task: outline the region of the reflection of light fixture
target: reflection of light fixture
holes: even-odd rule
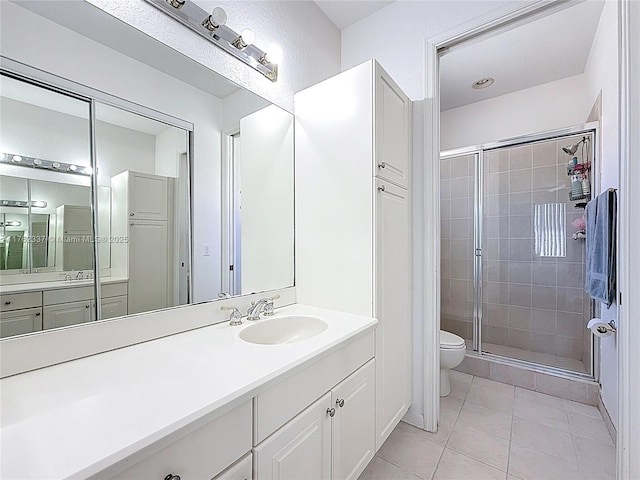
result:
[[[227,15],[224,9],[220,7],[215,7],[210,15],[203,21],[202,25],[210,31],[212,32],[217,30],[221,26],[226,24],[227,19]]]
[[[47,202],[45,201],[32,201],[31,204],[32,207],[41,208],[46,208],[47,206]]]
[[[474,89],[483,89],[488,87],[492,85],[495,81],[495,79],[490,77],[486,77],[478,80],[474,82],[471,86]]]
[[[0,221],[0,227],[18,227],[22,225],[22,222],[20,221],[8,221],[4,222]]]
[[[18,207],[23,208],[29,206],[29,202],[25,201],[7,200],[0,200],[1,206],[14,207]],[[30,203],[31,207],[38,208],[46,208],[48,204],[46,201],[31,201]]]
[[[75,164],[70,164],[58,162],[54,162],[38,158],[24,156],[11,154],[3,154],[5,155],[4,159],[0,159],[4,161],[8,161],[10,157],[12,163],[16,166],[18,166],[57,171],[61,173],[65,173],[89,176],[92,172],[91,167],[80,168]]]
[[[194,1],[182,0],[144,0],[170,16],[177,21],[205,38],[209,41],[259,72],[273,82],[277,81],[278,67],[276,63],[276,55],[271,55],[267,57],[264,51],[254,45],[255,35],[251,30],[245,28],[240,35],[225,24],[227,17],[226,12],[218,6],[210,13],[198,6]]]

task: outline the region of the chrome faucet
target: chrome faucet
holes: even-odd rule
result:
[[[280,295],[276,295],[272,297],[268,297],[261,299],[257,302],[252,302],[248,310],[247,315],[247,320],[251,321],[255,321],[260,319],[260,314],[262,310],[265,316],[274,316],[274,300],[280,298]]]
[[[242,324],[242,315],[240,311],[235,307],[229,306],[230,307],[223,306],[219,308],[224,311],[227,310],[231,311],[230,317],[229,320],[229,325],[232,326],[238,326]]]
[[[84,276],[84,272],[81,270],[82,271],[78,271],[76,275],[76,280],[82,280]]]

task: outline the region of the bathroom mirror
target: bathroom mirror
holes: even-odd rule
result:
[[[172,70],[136,55],[150,39],[130,26],[116,25],[101,11],[95,18],[106,32],[111,28],[128,38],[128,52],[115,51],[104,37],[100,44],[39,16],[48,13],[45,4],[3,4],[3,34],[1,91],[0,200],[12,201],[0,207],[0,292],[1,296],[40,291],[42,302],[28,308],[41,308],[44,321],[28,321],[19,328],[2,328],[2,337],[250,293],[293,286],[293,115],[153,40],[153,49],[182,68]],[[46,72],[46,57],[25,47],[26,31],[40,24],[47,26],[48,56],[55,59],[53,83],[29,76],[29,65]],[[52,291],[66,292],[56,305],[68,309],[54,317],[47,302]],[[77,315],[69,313],[79,288],[83,288],[82,308]],[[15,325],[16,311],[1,310],[2,325]],[[94,276],[99,278],[100,306],[95,303]],[[89,54],[81,59],[73,52],[81,48]],[[77,74],[94,70],[102,75]]]

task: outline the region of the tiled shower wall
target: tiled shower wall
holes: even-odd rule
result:
[[[577,136],[484,152],[483,239],[483,342],[500,345],[572,359],[583,360],[585,371],[590,372],[590,333],[586,329],[590,302],[583,292],[584,278],[584,240],[572,240],[576,228],[570,223],[583,215],[584,210],[574,208],[575,203],[568,200],[570,179],[566,174],[566,165],[570,158],[560,148],[577,142],[583,136]],[[442,245],[442,328],[471,339],[473,308],[473,155],[441,160]],[[566,203],[566,257],[538,257],[534,251],[533,210],[535,204]]]

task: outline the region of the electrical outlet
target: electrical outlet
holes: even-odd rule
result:
[[[210,245],[208,244],[203,244],[203,256],[210,256]]]

